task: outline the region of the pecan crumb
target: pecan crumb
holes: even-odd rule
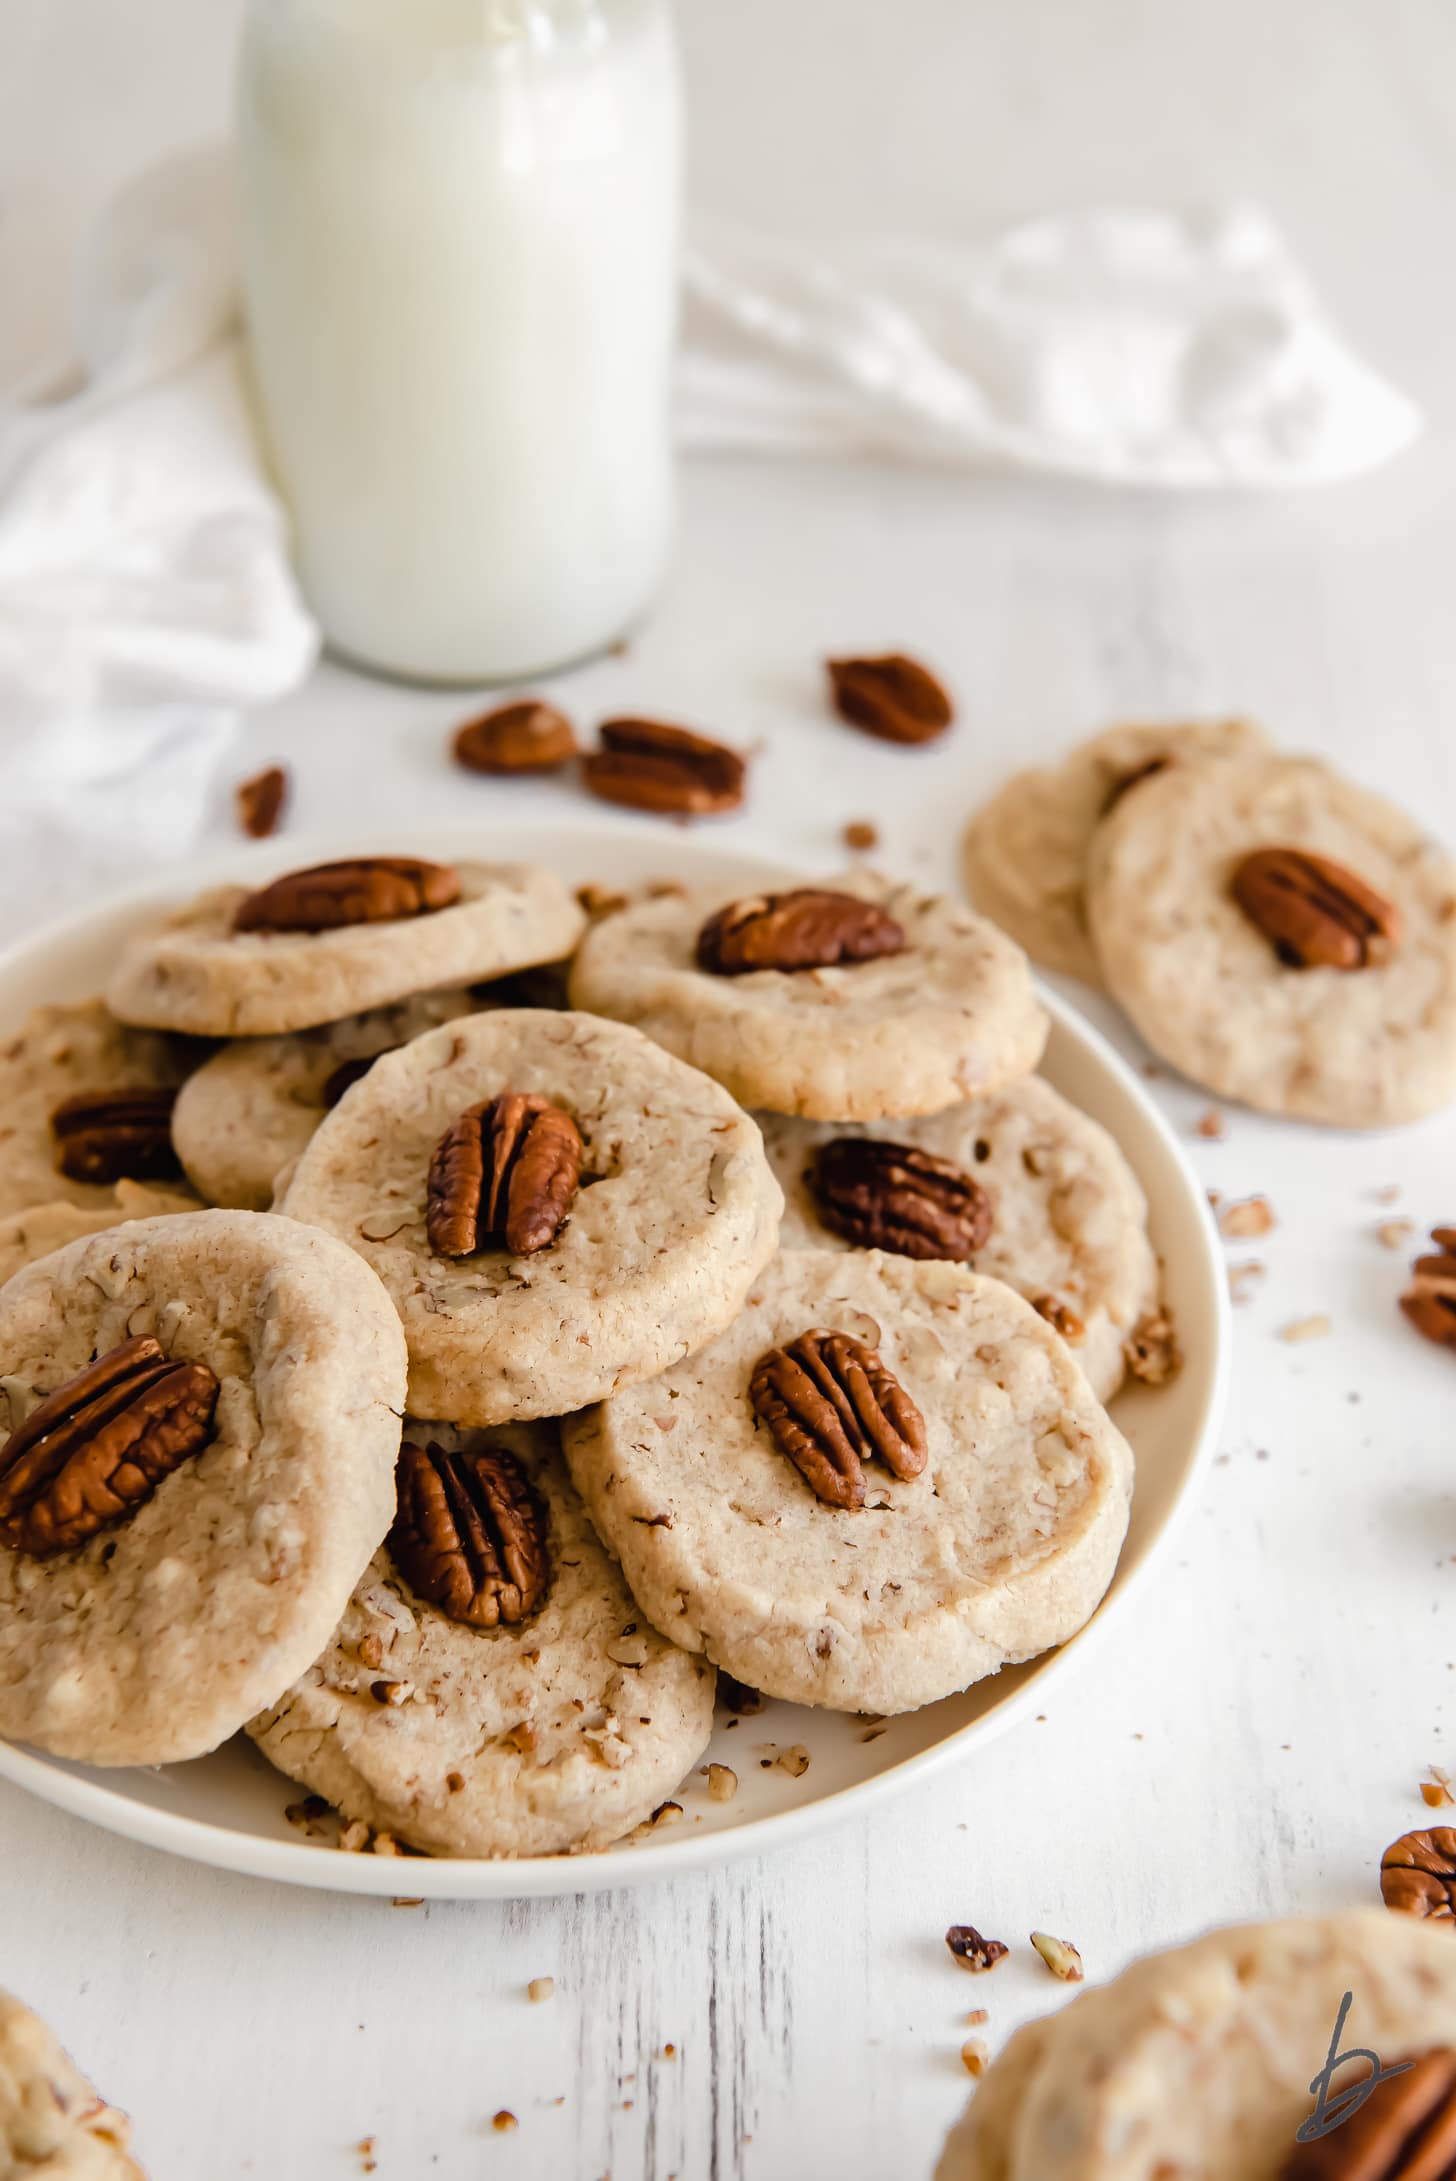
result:
[[[260,839],[270,837],[278,828],[290,793],[290,778],[285,768],[274,765],[240,783],[236,790],[236,805],[241,829],[251,838]]]
[[[1422,1798],[1428,1808],[1439,1808],[1451,1805],[1456,1799],[1452,1796],[1449,1786],[1439,1781],[1424,1781],[1419,1785]]]
[[[1248,1260],[1228,1267],[1228,1286],[1231,1299],[1236,1306],[1249,1302],[1255,1290],[1266,1274],[1267,1267],[1260,1260]]]
[[[1275,1214],[1267,1199],[1260,1194],[1225,1205],[1218,1213],[1218,1223],[1222,1234],[1228,1238],[1243,1239],[1260,1237],[1271,1231],[1277,1223]]]
[[[360,1820],[354,1820],[345,1826],[340,1836],[340,1848],[346,1852],[353,1853],[363,1852],[369,1842],[370,1830],[367,1824]]]
[[[811,1761],[809,1750],[802,1744],[795,1744],[781,1751],[775,1760],[777,1768],[794,1778],[802,1777],[807,1770]]]
[[[1381,1222],[1375,1228],[1376,1239],[1387,1249],[1399,1250],[1405,1247],[1415,1230],[1415,1222],[1411,1219],[1402,1217]]]
[[[706,1768],[709,1801],[720,1804],[732,1801],[738,1792],[738,1777],[731,1768],[719,1763],[710,1763]]]
[[[951,1926],[946,1931],[945,1940],[952,1957],[959,1966],[973,1973],[982,1973],[992,1970],[1009,1952],[1004,1942],[983,1937],[973,1926]]]
[[[1213,1141],[1222,1140],[1226,1134],[1226,1125],[1224,1117],[1217,1109],[1209,1108],[1201,1115],[1195,1125],[1195,1132],[1201,1138]]]
[[[1032,1932],[1031,1943],[1053,1975],[1064,1981],[1078,1982],[1083,1980],[1084,1972],[1080,1952],[1070,1943],[1041,1932]]]
[[[1066,1302],[1056,1295],[1048,1293],[1034,1298],[1033,1307],[1069,1345],[1078,1345],[1084,1340],[1086,1329],[1082,1319]]]
[[[405,1908],[409,1909],[422,1907],[424,1903],[423,1897],[393,1897],[391,1905],[396,1908]]]
[[[984,2025],[989,2019],[988,2009],[982,2008],[976,2008],[967,2012],[964,2018],[965,2025],[970,2028]]]
[[[555,1987],[553,1978],[549,1976],[533,1978],[527,1985],[527,1995],[530,2002],[534,2004],[544,2002],[552,1997]]]
[[[497,2133],[503,2133],[515,2130],[519,2125],[516,2115],[507,2109],[501,2109],[493,2115],[492,2126]]]
[[[1278,1337],[1286,1343],[1297,1344],[1327,1337],[1332,1330],[1332,1321],[1326,1314],[1314,1314],[1287,1323],[1279,1329]]]
[[[966,2039],[961,2048],[961,2061],[968,2073],[978,2079],[984,2074],[989,2064],[989,2050],[984,2040],[973,2037]]]
[[[401,1850],[393,1835],[386,1832],[379,1832],[374,1835],[371,1852],[377,1856],[395,1857],[401,1855]]]
[[[879,845],[880,836],[878,829],[871,821],[849,821],[843,826],[842,835],[845,846],[853,852],[870,852]]]
[[[677,2049],[674,2043],[668,2042],[663,2046],[661,2054],[662,2059],[670,2061],[677,2057]]]
[[[1124,1358],[1127,1370],[1132,1377],[1151,1386],[1163,1385],[1181,1369],[1182,1358],[1171,1317],[1166,1310],[1158,1310],[1143,1320],[1124,1344]]]

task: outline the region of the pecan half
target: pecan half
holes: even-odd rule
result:
[[[1438,1920],[1456,1920],[1456,1829],[1444,1827],[1405,1833],[1386,1850],[1381,1862],[1381,1893],[1386,1906],[1392,1910]]]
[[[1230,891],[1243,914],[1270,942],[1280,961],[1290,968],[1331,967],[1345,971],[1357,970],[1383,960],[1402,935],[1403,921],[1398,907],[1335,861],[1296,848],[1276,847],[1256,851],[1244,857],[1234,871]]]
[[[892,654],[879,656],[831,659],[826,662],[834,705],[841,717],[882,739],[902,744],[921,744],[939,737],[954,720],[954,706],[945,688],[927,668],[906,655]]]
[[[461,1258],[500,1240],[516,1256],[537,1252],[552,1243],[578,1188],[583,1147],[578,1127],[566,1112],[540,1096],[508,1093],[465,1110],[440,1138],[429,1165],[426,1221],[429,1244],[438,1257]]]
[[[282,766],[272,766],[239,784],[235,792],[239,821],[243,831],[251,838],[268,838],[278,829],[289,795],[290,785],[288,772]]]
[[[433,1442],[424,1447],[405,1442],[397,1464],[397,1513],[386,1543],[394,1561],[413,1589],[452,1619],[477,1628],[518,1625],[540,1609],[551,1585],[548,1510],[512,1454],[499,1447],[450,1452]]]
[[[915,1258],[968,1262],[984,1244],[992,1228],[992,1201],[981,1185],[952,1162],[919,1149],[869,1137],[834,1138],[820,1146],[804,1176],[825,1226],[858,1246],[885,1250]]]
[[[172,1362],[153,1338],[135,1337],[107,1353],[42,1400],[0,1448],[0,1541],[39,1558],[71,1549],[135,1512],[166,1476],[210,1440],[219,1388],[215,1374],[203,1363]]]
[[[343,860],[284,874],[269,885],[243,898],[233,918],[234,931],[318,932],[360,924],[411,918],[449,907],[461,897],[459,873],[449,867],[401,856]]]
[[[1456,2170],[1456,2050],[1440,2048],[1386,2063],[1391,2070],[1344,2119],[1337,2119],[1331,2102],[1328,2132],[1296,2146],[1281,2172],[1280,2181],[1446,2181]]]
[[[973,1926],[950,1926],[945,1934],[946,1942],[953,1959],[963,1968],[974,1973],[982,1973],[992,1970],[1000,1960],[1006,1957],[1009,1950],[1003,1942],[984,1938]]]
[[[121,1179],[158,1180],[178,1177],[182,1169],[172,1144],[170,1124],[177,1091],[169,1087],[138,1087],[80,1093],[67,1099],[54,1109],[50,1121],[57,1171],[75,1181],[106,1186]]]
[[[540,773],[562,769],[577,753],[578,744],[570,720],[555,707],[538,699],[515,700],[465,722],[455,733],[452,744],[454,757],[463,768],[493,775]]]
[[[796,971],[838,966],[892,955],[905,950],[904,928],[880,906],[854,895],[822,888],[802,888],[783,893],[747,897],[724,906],[704,923],[697,937],[696,958],[700,968],[718,975],[737,975],[765,969]]]
[[[1416,1258],[1412,1268],[1412,1284],[1400,1297],[1400,1307],[1409,1320],[1424,1337],[1439,1345],[1456,1347],[1456,1226],[1438,1226],[1431,1231],[1436,1252]]]
[[[683,816],[720,814],[738,808],[744,800],[747,763],[739,751],[680,727],[637,717],[620,717],[603,722],[599,730],[601,748],[583,758],[582,777],[589,791],[603,799],[650,813]]]
[[[927,1459],[927,1438],[922,1414],[875,1351],[845,1333],[813,1329],[760,1357],[750,1378],[749,1396],[756,1415],[768,1426],[778,1448],[790,1458],[822,1502],[848,1511],[862,1508],[866,1496],[862,1462],[877,1454],[897,1478],[907,1481],[921,1474]]]

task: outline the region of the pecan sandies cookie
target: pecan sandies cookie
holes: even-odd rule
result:
[[[142,2170],[129,2154],[130,2127],[125,2115],[107,2104],[83,2075],[44,2022],[17,1999],[0,1990],[0,2175],[59,2181],[144,2181]]]

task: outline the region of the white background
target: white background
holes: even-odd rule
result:
[[[780,1857],[649,1890],[538,1904],[412,1909],[289,1891],[163,1861],[0,1789],[0,1977],[53,2019],[111,2095],[131,2108],[152,2181],[318,2181],[359,2172],[358,2139],[375,2135],[380,2176],[634,2178],[920,2177],[967,2086],[957,2056],[967,2007],[988,2005],[992,2040],[1063,1995],[1024,1947],[988,1981],[951,1968],[940,1935],[956,1919],[1018,1943],[1036,1925],[1075,1939],[1093,1976],[1211,1921],[1372,1899],[1382,1846],[1424,1815],[1416,1783],[1450,1741],[1456,1563],[1452,1357],[1419,1343],[1394,1312],[1404,1262],[1373,1238],[1386,1184],[1420,1225],[1456,1214],[1456,1130],[1449,1118],[1385,1139],[1344,1139],[1233,1116],[1224,1142],[1192,1144],[1210,1186],[1270,1194],[1279,1216],[1261,1294],[1239,1314],[1236,1384],[1218,1463],[1160,1575],[1047,1716],[884,1812]],[[899,473],[718,464],[692,470],[671,592],[631,656],[584,671],[558,692],[583,719],[634,705],[766,744],[741,842],[821,857],[845,818],[877,816],[890,861],[947,878],[959,819],[1012,761],[1049,752],[1108,717],[1248,709],[1292,743],[1324,749],[1456,835],[1453,185],[1456,181],[1456,14],[1445,0],[730,0],[683,0],[698,201],[815,235],[856,227],[951,230],[1089,199],[1259,198],[1282,220],[1360,345],[1430,408],[1431,436],[1376,479],[1300,501],[1200,503]],[[224,112],[233,0],[6,0],[0,22],[0,378],[59,338],[68,246],[88,208],[134,165],[216,128]],[[298,827],[508,810],[549,817],[563,791],[463,785],[441,758],[441,729],[459,706],[328,673],[250,729],[236,770],[282,754],[296,769]],[[958,688],[963,724],[935,753],[881,750],[824,720],[814,662],[829,646],[922,650]],[[1327,1341],[1287,1346],[1277,1328],[1316,1311],[1334,1321]],[[1164,1083],[1158,1093],[1189,1136],[1206,1099]],[[525,1982],[549,1973],[555,1999],[529,2007]],[[489,2115],[506,2105],[522,2126],[496,2137]]]

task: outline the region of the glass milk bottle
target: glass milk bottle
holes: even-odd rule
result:
[[[593,652],[640,616],[663,572],[671,521],[670,374],[675,330],[680,101],[668,0],[250,0],[239,66],[237,119],[245,307],[253,377],[268,456],[292,517],[298,573],[331,645],[362,664],[410,678],[448,682],[528,677]]]

